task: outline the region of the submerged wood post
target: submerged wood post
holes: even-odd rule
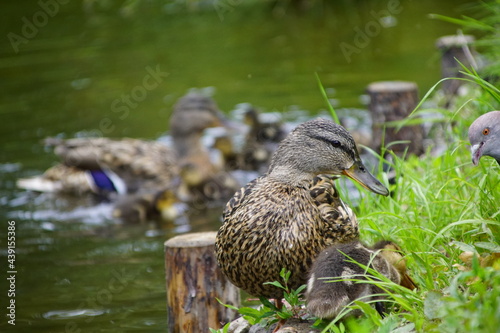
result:
[[[477,70],[477,65],[474,58],[477,54],[471,45],[475,40],[473,36],[469,35],[452,35],[448,36],[443,36],[436,41],[436,46],[441,52],[441,66],[442,78],[457,77],[464,77],[460,72],[462,69],[458,61],[469,68],[473,67]],[[446,94],[451,95],[456,94],[458,89],[463,82],[460,80],[445,80],[442,84],[443,90]]]
[[[387,123],[404,119],[413,111],[417,104],[418,100],[418,88],[415,82],[395,81],[383,81],[371,83],[367,89],[370,98],[369,110],[371,111],[373,135],[372,148],[379,152],[382,144],[400,156],[408,147],[408,153],[419,155],[423,153],[423,128],[419,125],[405,126],[398,130],[394,125],[388,125]],[[404,143],[393,143],[397,141],[407,141]]]
[[[230,283],[217,266],[215,255],[215,242],[216,232],[205,232],[201,233],[192,233],[173,237],[165,242],[165,256],[168,326],[168,333],[187,333],[208,332],[210,328],[218,329],[225,323],[234,319],[237,313],[218,303],[217,298],[225,303],[236,306],[240,306],[240,294],[239,289]]]

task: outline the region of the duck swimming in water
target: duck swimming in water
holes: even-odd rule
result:
[[[295,128],[280,144],[273,156],[267,174],[252,181],[234,195],[227,205],[223,213],[223,223],[218,232],[215,247],[218,264],[222,270],[234,284],[252,295],[282,300],[283,290],[265,283],[280,280],[280,271],[284,268],[292,273],[287,285],[294,290],[307,281],[307,275],[313,261],[321,250],[334,244],[347,242],[357,238],[359,233],[356,217],[351,210],[342,202],[334,185],[335,176],[346,175],[371,191],[386,196],[390,193],[364,166],[358,154],[354,140],[343,127],[329,120],[323,119],[316,119],[304,123]]]
[[[195,93],[190,93],[179,100],[174,107],[170,122],[170,130],[173,140],[173,147],[169,147],[160,142],[126,138],[117,140],[108,138],[77,138],[65,140],[56,138],[45,139],[45,145],[53,146],[56,154],[60,157],[62,162],[47,170],[44,175],[30,179],[20,179],[17,185],[22,188],[40,191],[60,192],[81,194],[86,193],[118,192],[119,194],[148,192],[171,187],[173,181],[179,177],[180,166],[185,163],[194,164],[207,179],[220,172],[211,162],[207,151],[201,142],[201,137],[205,129],[223,125],[223,117],[216,104],[211,98]]]

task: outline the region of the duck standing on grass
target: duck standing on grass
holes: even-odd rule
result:
[[[358,280],[368,280],[367,275],[374,279],[364,266],[370,267],[394,282],[412,290],[417,287],[407,272],[405,260],[398,245],[389,241],[380,241],[370,249],[357,240],[348,243],[331,246],[322,251],[316,259],[313,264],[307,286],[307,310],[313,315],[320,318],[332,319],[340,313],[343,308],[358,299],[367,302],[373,299],[378,301],[374,304],[377,311],[384,317],[383,297],[379,295],[384,291],[371,283],[359,283]],[[350,313],[358,316],[359,311]]]
[[[386,187],[367,171],[360,158],[354,141],[350,135],[343,127],[325,119],[316,119],[301,124],[282,141],[274,154],[268,171],[265,175],[254,180],[238,191],[228,203],[223,213],[223,223],[218,232],[215,247],[218,264],[222,270],[235,285],[253,295],[276,299],[277,304],[281,307],[282,289],[263,283],[280,280],[280,271],[284,268],[292,273],[287,285],[294,290],[306,282],[308,271],[319,252],[330,245],[350,241],[358,237],[358,228],[356,218],[350,209],[346,207],[339,197],[333,182],[335,178],[326,175],[346,175],[375,193],[387,196],[389,193]]]
[[[482,156],[491,156],[500,164],[500,111],[491,111],[477,118],[471,125],[468,132],[468,135],[471,146],[472,161],[474,165],[477,165]]]

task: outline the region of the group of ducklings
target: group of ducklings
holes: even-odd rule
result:
[[[250,108],[245,112],[249,126],[246,142],[243,151],[236,153],[229,134],[220,137],[228,142],[228,148],[214,144],[215,148],[220,150],[222,161],[213,158],[213,154],[202,140],[205,130],[215,127],[224,128],[227,134],[232,131],[230,121],[225,118],[212,98],[197,92],[190,92],[178,100],[174,107],[169,123],[171,146],[159,141],[149,141],[127,138],[120,139],[100,138],[75,138],[71,139],[49,138],[44,141],[45,145],[52,147],[62,161],[47,170],[43,175],[31,178],[18,180],[18,186],[25,189],[43,192],[69,193],[79,195],[91,193],[114,201],[114,216],[129,221],[144,221],[160,215],[163,219],[172,220],[179,216],[183,208],[177,204],[184,203],[200,207],[204,205],[223,205],[241,185],[230,171],[236,168],[250,170],[255,165],[262,166],[268,162],[268,158],[256,159],[246,152],[260,151],[265,141],[280,140],[276,137],[261,139],[261,133],[269,132],[260,121],[256,109]],[[223,159],[231,155],[237,155],[237,164],[229,163]],[[273,126],[280,132],[280,124],[276,122]]]

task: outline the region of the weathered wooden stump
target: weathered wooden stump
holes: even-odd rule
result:
[[[208,332],[210,328],[219,329],[224,323],[229,322],[238,314],[218,303],[217,298],[225,303],[236,306],[240,305],[240,290],[230,283],[220,270],[217,265],[214,251],[216,232],[205,232],[203,233],[192,233],[174,237],[165,242],[165,256],[168,326],[168,332],[178,332],[187,333]]]
[[[416,83],[401,81],[383,81],[371,83],[367,89],[370,98],[369,110],[372,116],[373,139],[371,148],[379,152],[383,141],[385,146],[399,155],[403,154],[407,148],[409,153],[420,155],[423,153],[423,128],[419,125],[405,126],[398,130],[394,125],[390,126],[386,126],[388,122],[398,121],[407,117],[414,109],[418,103],[418,88]],[[405,141],[404,143],[396,143],[394,142]]]
[[[469,68],[472,67],[478,69],[474,59],[476,53],[472,45],[475,39],[470,35],[452,35],[448,36],[443,36],[436,41],[436,46],[441,52],[441,66],[442,78],[457,77],[464,77],[460,72],[462,68],[457,60]],[[460,80],[447,80],[442,83],[443,90],[447,95],[452,95],[456,94],[458,89],[463,82]]]

